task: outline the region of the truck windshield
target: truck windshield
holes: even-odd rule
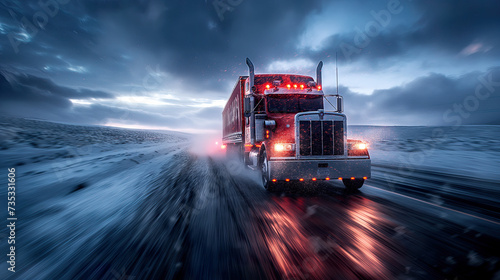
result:
[[[319,109],[323,109],[323,98],[321,95],[297,94],[292,95],[288,94],[280,94],[278,95],[267,95],[267,101],[268,111],[271,113],[294,113],[310,111],[315,111]]]

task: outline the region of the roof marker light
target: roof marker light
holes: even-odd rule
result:
[[[302,83],[300,86],[301,89],[304,89],[304,85]]]
[[[326,180],[330,180],[330,178],[328,177],[326,178],[324,179]]]
[[[363,177],[364,180],[368,179],[366,178],[368,177]]]
[[[355,177],[351,177],[351,180],[355,180]]]
[[[289,84],[287,84],[287,88],[290,89],[291,87],[291,85]]]
[[[276,179],[272,179],[272,182],[276,182],[278,180]]]
[[[297,84],[294,84],[294,88],[297,88],[298,87]]]
[[[287,179],[284,180],[287,182],[289,182],[291,180],[287,178]]]
[[[304,181],[304,179],[302,178],[300,178],[299,181]]]
[[[316,178],[312,178],[312,181],[316,181],[318,179]]]
[[[322,86],[320,85],[318,85],[317,89],[320,90],[322,89]]]
[[[270,89],[270,85],[266,85],[266,89]]]
[[[344,178],[340,177],[339,176],[338,180],[342,180]]]

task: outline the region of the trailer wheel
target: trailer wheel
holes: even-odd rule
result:
[[[271,182],[268,165],[267,155],[265,150],[264,150],[261,156],[261,162],[260,166],[261,172],[262,181],[264,188],[272,192],[274,183],[272,182]]]
[[[349,179],[342,179],[343,183],[347,190],[352,190],[350,191],[356,190],[362,187],[364,183],[365,180],[363,179],[353,179],[355,180]]]

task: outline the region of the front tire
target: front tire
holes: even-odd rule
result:
[[[357,190],[363,186],[365,180],[363,179],[353,179],[355,180],[349,179],[342,179],[343,183],[347,190],[352,191],[353,191]]]
[[[271,180],[270,178],[269,165],[267,157],[266,151],[264,150],[261,156],[261,160],[260,167],[261,171],[262,183],[265,189],[269,190],[267,191],[272,191],[274,186],[274,184]]]

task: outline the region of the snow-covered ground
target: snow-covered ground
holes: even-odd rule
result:
[[[436,171],[442,173],[496,180],[500,180],[500,126],[472,126],[450,127],[415,127],[363,126],[350,126],[348,130],[348,138],[361,139],[368,142],[373,165],[374,164],[389,165],[405,171],[420,170]]]
[[[60,124],[41,121],[8,118],[2,117],[0,121],[0,166],[2,175],[7,179],[7,168],[16,168],[16,214],[18,218],[16,239],[22,244],[17,245],[18,264],[30,269],[23,274],[16,274],[22,279],[49,279],[52,272],[51,264],[54,260],[67,258],[87,241],[89,246],[101,240],[100,229],[116,223],[124,223],[123,219],[132,218],[136,207],[145,198],[144,187],[163,170],[177,153],[184,150],[188,144],[189,135],[173,132],[122,129],[93,126],[84,126]],[[0,188],[0,198],[1,216],[6,218],[7,188]],[[0,279],[7,279],[1,276],[7,271],[7,263],[3,261],[0,265]],[[0,232],[3,244],[7,232],[4,226]],[[66,246],[52,246],[55,244],[66,244]],[[51,258],[43,258],[50,253]]]

